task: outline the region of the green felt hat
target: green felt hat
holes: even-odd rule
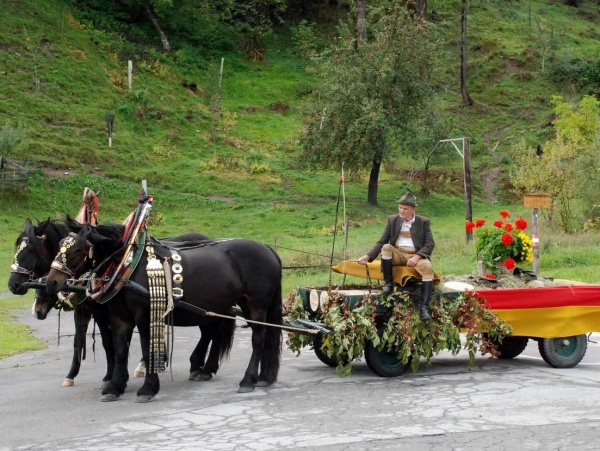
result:
[[[411,206],[415,207],[417,206],[416,202],[416,198],[410,190],[403,194],[397,202],[398,204]]]

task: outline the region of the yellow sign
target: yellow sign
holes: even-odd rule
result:
[[[552,203],[551,195],[547,194],[524,194],[524,208],[550,208]]]

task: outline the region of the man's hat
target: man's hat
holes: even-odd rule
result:
[[[417,206],[416,202],[416,198],[413,193],[409,190],[397,201],[398,204],[411,206],[415,207]]]

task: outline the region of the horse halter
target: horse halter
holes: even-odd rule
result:
[[[60,272],[72,278],[76,278],[75,271],[81,267],[87,260],[92,260],[92,265],[94,265],[93,258],[93,245],[89,240],[85,240],[84,248],[89,247],[89,252],[73,271],[67,265],[67,251],[78,243],[78,235],[71,231],[68,236],[63,239],[59,252],[51,264],[51,268],[55,269]]]

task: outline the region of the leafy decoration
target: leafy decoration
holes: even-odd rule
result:
[[[324,305],[323,322],[333,329],[333,334],[324,336],[322,350],[331,358],[335,358],[339,361],[336,371],[339,376],[348,376],[351,372],[351,362],[363,356],[365,343],[370,340],[377,346],[379,342],[375,321],[375,306],[371,296],[367,295],[353,307],[348,303],[340,292],[332,292],[329,297],[328,302]]]
[[[433,356],[444,350],[449,350],[454,356],[464,349],[469,353],[468,369],[473,369],[476,353],[498,355],[497,344],[501,343],[503,337],[511,333],[511,328],[488,307],[482,297],[466,292],[452,298],[440,296],[430,306],[432,321],[420,321],[412,300],[407,292],[402,292],[390,297],[374,299],[369,295],[352,307],[340,292],[331,292],[321,320],[333,330],[332,334],[323,336],[322,350],[331,358],[338,360],[337,374],[345,377],[351,373],[351,362],[362,357],[367,339],[382,351],[391,352],[398,351],[397,358],[407,365],[410,361],[412,370],[416,373],[421,358],[429,365]],[[287,346],[299,355],[301,348],[313,340],[290,332]],[[289,316],[307,317],[300,296],[295,296]]]

